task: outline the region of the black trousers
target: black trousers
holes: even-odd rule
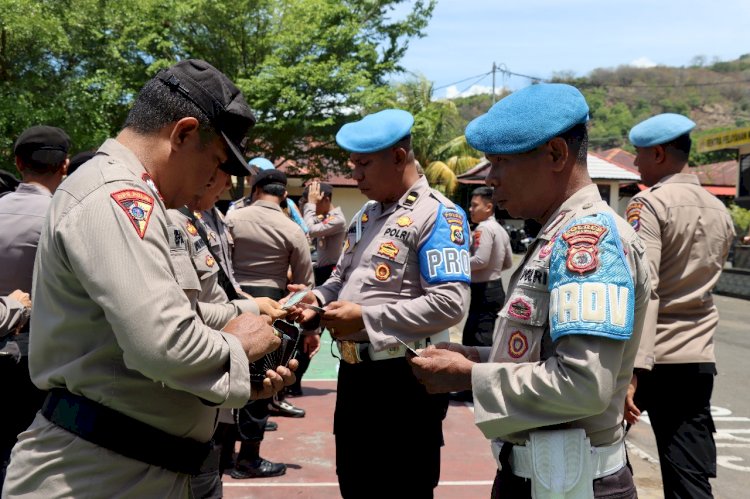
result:
[[[710,412],[710,402],[716,370],[714,363],[696,363],[692,364],[657,364],[652,371],[639,373],[635,402],[639,409],[647,411],[657,442],[665,499],[696,499],[713,497],[709,478],[716,477],[716,448],[713,436],[715,428]]]
[[[466,322],[463,331],[462,344],[469,346],[491,346],[497,316],[505,301],[505,295],[501,278],[493,281],[478,283],[471,283],[471,302]]]
[[[8,355],[0,355],[0,378],[3,383],[3,396],[4,402],[2,412],[2,424],[0,424],[0,445],[2,473],[0,483],[0,489],[4,480],[6,466],[9,460],[11,451],[17,440],[17,435],[27,429],[44,402],[47,392],[38,389],[31,381],[28,369],[28,357],[22,355],[17,362],[15,357]]]
[[[341,362],[338,379],[334,426],[336,449],[336,468],[342,497],[359,499],[393,497],[432,498],[440,476],[440,449],[443,445],[442,422],[447,412],[448,400],[446,395],[430,395],[416,379],[404,358],[365,362],[354,365]]]

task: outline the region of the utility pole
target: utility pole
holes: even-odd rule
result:
[[[496,101],[495,86],[495,76],[497,68],[496,64],[493,60],[492,71],[492,104],[494,105]]]

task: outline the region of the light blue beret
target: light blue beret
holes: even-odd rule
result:
[[[680,136],[690,132],[697,125],[693,121],[683,115],[671,113],[665,113],[654,116],[643,121],[632,128],[629,134],[629,139],[632,144],[637,147],[648,147],[667,143],[675,139]]]
[[[358,121],[346,124],[336,133],[336,140],[340,147],[347,151],[357,153],[373,153],[390,147],[408,135],[414,123],[414,118],[409,112],[397,109],[388,109],[369,115]]]
[[[266,170],[275,168],[272,162],[265,158],[261,157],[257,157],[249,161],[249,165],[257,167],[260,170]]]
[[[488,154],[516,154],[531,150],[579,124],[587,122],[589,109],[584,97],[578,89],[566,84],[536,84],[514,92],[497,102],[489,111],[470,122],[465,131],[466,140],[474,148]]]

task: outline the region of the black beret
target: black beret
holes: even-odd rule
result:
[[[14,154],[24,159],[50,165],[61,164],[66,158],[71,145],[70,139],[66,132],[57,127],[41,125],[28,128],[18,137],[14,146]]]
[[[287,185],[287,177],[282,171],[275,169],[270,169],[266,170],[262,170],[253,177],[251,187],[253,189],[257,186],[264,186],[270,184],[279,184],[285,186]]]

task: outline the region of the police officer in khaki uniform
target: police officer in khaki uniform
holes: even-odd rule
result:
[[[724,205],[701,186],[697,177],[689,172],[688,159],[691,143],[689,133],[696,125],[685,116],[668,113],[655,116],[636,125],[630,132],[630,140],[637,152],[635,162],[648,189],[634,196],[627,209],[627,218],[645,245],[650,262],[652,293],[633,381],[636,401],[629,400],[625,410],[630,424],[637,421],[641,410],[647,410],[657,443],[665,498],[712,498],[709,477],[716,477],[716,449],[712,434],[715,430],[710,411],[710,400],[716,371],[713,338],[720,318],[711,293],[723,269],[734,234],[733,223]]]
[[[321,320],[337,341],[343,361],[339,370],[334,426],[337,470],[341,494],[344,498],[395,497],[431,497],[440,477],[440,449],[443,444],[442,421],[447,411],[447,396],[429,395],[414,377],[404,357],[405,351],[399,339],[416,348],[448,339],[447,328],[459,322],[468,303],[469,263],[468,220],[460,208],[429,186],[425,177],[418,175],[411,145],[412,116],[404,110],[388,109],[343,126],[336,136],[337,144],[351,153],[352,177],[369,200],[349,227],[342,255],[330,279],[306,298],[326,308]],[[309,309],[303,317],[313,317]]]
[[[470,211],[472,222],[478,224],[473,231],[470,262],[472,274],[471,285],[472,298],[467,320],[463,332],[462,344],[469,346],[491,346],[496,317],[505,300],[502,278],[502,271],[512,267],[512,251],[508,234],[494,217],[494,202],[492,198],[492,189],[488,187],[479,187],[472,192]]]
[[[60,128],[49,126],[32,126],[20,134],[14,146],[15,163],[23,179],[14,192],[0,193],[0,297],[18,290],[31,294],[33,266],[38,244],[44,221],[53,194],[62,181],[69,163],[68,154],[71,143],[67,133]],[[44,400],[45,394],[32,384],[28,371],[29,323],[24,318],[24,325],[11,336],[6,336],[0,344],[0,377],[3,381],[3,396],[7,402],[0,428],[0,476],[4,475],[4,471],[17,435],[29,426]],[[22,314],[29,311],[21,308]]]
[[[225,219],[234,243],[233,260],[235,275],[243,290],[254,296],[263,296],[278,300],[286,295],[287,282],[303,284],[311,288],[314,284],[311,256],[304,232],[282,210],[281,205],[286,202],[287,193],[286,189],[287,179],[284,173],[275,169],[264,169],[252,178],[251,205],[232,210]],[[284,401],[277,402],[270,399],[253,401],[242,409],[244,420],[241,445],[236,464],[230,475],[237,479],[270,477],[285,474],[286,464],[273,462],[261,457],[260,450],[271,409],[292,417],[301,417],[305,415],[304,411]],[[311,342],[319,344],[319,334],[313,337],[305,336],[301,343]]]
[[[120,134],[104,143],[95,158],[83,165],[55,194],[41,236],[35,268],[33,330],[30,343],[30,374],[36,386],[51,391],[41,411],[14,447],[3,493],[10,497],[78,497],[92,494],[92,476],[102,496],[188,497],[190,475],[197,471],[209,450],[208,442],[214,431],[218,407],[240,407],[251,397],[267,397],[295,379],[287,368],[268,371],[261,390],[251,390],[248,375],[249,362],[278,347],[280,341],[262,317],[244,314],[229,322],[222,333],[203,324],[195,310],[201,285],[189,258],[186,233],[167,219],[166,208],[182,206],[203,189],[219,166],[235,174],[243,169],[241,142],[254,119],[239,90],[224,75],[203,60],[184,60],[154,76],[139,94]]]
[[[313,181],[305,190],[303,196],[307,201],[303,207],[303,216],[308,229],[308,236],[315,241],[315,246],[317,254],[317,260],[314,270],[316,285],[322,285],[330,276],[341,254],[347,227],[347,223],[342,210],[332,204],[333,187],[329,184]]]
[[[644,250],[632,228],[602,200],[597,188],[591,181],[586,168],[588,107],[581,92],[565,84],[537,84],[512,93],[466,127],[467,143],[484,152],[492,165],[486,183],[494,188],[494,200],[514,217],[535,219],[544,226],[512,278],[504,307],[500,313],[492,348],[439,345],[410,360],[417,376],[432,393],[473,388],[476,425],[491,441],[498,468],[491,497],[564,497],[603,497],[636,498],[635,486],[625,458],[623,408],[648,297],[648,269]]]

